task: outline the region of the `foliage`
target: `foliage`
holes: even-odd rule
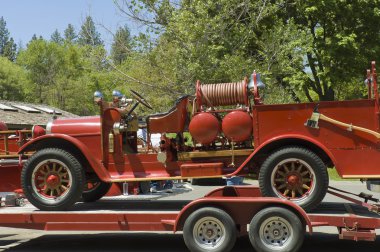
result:
[[[0,57],[0,99],[9,100],[23,100],[25,96],[24,91],[24,86],[29,82],[26,75],[22,68],[16,65],[9,60],[5,57]]]
[[[67,28],[64,31],[64,38],[67,43],[73,43],[75,42],[77,38],[77,34],[76,34],[74,26],[72,24],[68,24]]]
[[[58,30],[56,29],[51,36],[51,41],[57,43],[57,44],[61,44],[65,41],[64,40]]]
[[[127,26],[123,26],[125,27],[120,27],[116,32],[114,36],[114,40],[112,44],[111,53],[112,59],[114,63],[119,65],[123,62],[125,61],[129,54],[131,54],[132,47],[131,46],[131,37],[130,32]]]
[[[16,45],[13,38],[10,37],[10,33],[6,27],[6,22],[2,16],[0,19],[0,56],[7,57],[9,60],[14,61],[16,57],[17,46]]]
[[[96,46],[103,45],[103,42],[100,37],[100,33],[97,31],[93,20],[91,16],[87,16],[85,21],[82,25],[78,35],[78,43],[81,45],[87,45]]]
[[[106,50],[92,17],[88,16],[77,33],[73,25],[69,24],[62,34],[56,29],[49,42],[40,36],[34,35],[25,48],[18,51],[8,30],[4,18],[0,18],[0,54],[11,60],[0,59],[0,98],[46,103],[82,115],[96,114],[97,108],[92,103],[92,95],[95,90],[101,90],[109,97],[113,89],[119,89],[129,97],[129,89],[139,91],[153,106],[155,111],[149,111],[141,106],[136,109],[139,114],[161,112],[170,108],[176,98],[184,94],[194,94],[195,83],[198,79],[205,83],[229,82],[241,80],[255,70],[261,73],[266,86],[265,103],[284,103],[325,100],[364,98],[366,87],[362,82],[369,60],[379,60],[380,51],[378,26],[380,28],[380,0],[341,1],[261,0],[257,1],[239,0],[184,0],[180,1],[160,0],[114,0],[116,8],[129,19],[147,28],[145,32],[132,37],[128,27],[122,24],[115,33],[110,52]]]
[[[265,74],[270,93],[277,97],[285,91],[294,102],[306,101],[357,98],[362,96],[361,88],[346,88],[353,85],[357,87],[363,78],[363,70],[368,64],[369,60],[378,57],[380,49],[378,43],[380,36],[378,29],[380,22],[379,0],[351,1],[347,0],[337,1],[303,1],[299,0],[277,1],[245,1],[237,0],[203,1],[199,0],[174,2],[161,0],[117,1],[117,6],[123,9],[127,16],[161,32],[157,44],[165,40],[176,47],[177,52],[175,60],[178,64],[174,70],[178,75],[178,82],[183,83],[187,80],[194,81],[196,77],[207,82],[236,80],[252,72],[253,68]],[[172,6],[165,12],[161,10],[167,5]]]

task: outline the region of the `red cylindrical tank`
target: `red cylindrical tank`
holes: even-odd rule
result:
[[[218,120],[215,116],[210,113],[206,113],[205,112],[197,114],[193,117],[189,125],[189,131],[192,137],[198,142],[205,145],[212,143],[216,138],[219,133],[220,125],[219,121]]]
[[[252,133],[252,128],[253,124],[251,116],[246,112],[242,111],[233,111],[228,114],[223,118],[222,125],[222,130],[224,134],[228,139],[233,141],[236,142],[240,142],[248,140]]]

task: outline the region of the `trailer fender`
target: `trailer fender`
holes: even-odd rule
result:
[[[295,213],[308,227],[309,233],[312,234],[312,224],[310,219],[303,209],[290,201],[278,198],[264,197],[219,197],[211,198],[205,197],[191,202],[182,209],[176,218],[173,230],[174,232],[181,231],[187,218],[195,211],[204,207],[216,207],[228,213],[234,220],[236,224],[249,224],[254,215],[264,208],[276,206],[288,209]],[[240,230],[243,232],[247,230]]]
[[[77,139],[65,134],[51,134],[47,135],[44,135],[31,140],[25,144],[19,149],[18,154],[22,154],[25,152],[35,150],[52,146],[51,140],[55,140],[57,142],[64,143],[71,148],[75,149],[80,152],[87,161],[99,178],[106,182],[111,182],[109,174],[103,165],[102,166],[101,160],[96,159],[91,153],[87,146]],[[59,144],[57,147],[59,148]]]
[[[324,145],[318,141],[312,138],[303,135],[297,134],[288,134],[284,135],[278,136],[267,140],[258,146],[247,158],[233,173],[226,175],[228,177],[238,175],[243,168],[255,157],[255,155],[267,149],[271,150],[271,147],[279,145],[279,146],[294,145],[298,145],[293,141],[299,141],[305,143],[310,144],[322,150],[331,160],[335,167],[339,170],[337,161],[329,149]]]

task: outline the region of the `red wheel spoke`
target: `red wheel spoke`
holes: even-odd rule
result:
[[[285,165],[287,164],[283,164],[284,169],[286,173],[289,173],[289,168]]]
[[[307,190],[311,189],[310,188],[308,185],[304,184],[303,183],[302,188],[303,188]]]
[[[309,174],[309,171],[308,170],[301,173],[302,178],[303,177],[308,174]]]
[[[283,189],[288,185],[285,184],[283,184],[279,186],[278,187],[279,190]]]
[[[284,196],[287,196],[290,191],[289,189],[286,189],[284,193]]]
[[[306,163],[302,160],[295,159],[293,158],[289,158],[276,165],[273,171],[272,176],[272,182],[275,192],[281,197],[290,199],[294,200],[298,200],[307,196],[313,186],[313,173],[311,167]]]
[[[68,168],[62,163],[58,160],[47,160],[34,169],[34,178],[33,185],[36,191],[40,197],[48,200],[55,199],[62,196],[66,194],[66,193],[70,187],[71,181],[71,174]]]

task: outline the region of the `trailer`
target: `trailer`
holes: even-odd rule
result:
[[[140,208],[143,202],[138,206],[128,205],[126,201],[116,201],[111,204],[98,202],[88,203],[77,203],[71,211],[50,212],[37,210],[33,207],[18,208],[4,207],[0,209],[0,226],[5,227],[43,230],[48,231],[103,231],[178,232],[182,232],[185,244],[190,251],[230,251],[233,247],[238,236],[248,235],[252,245],[256,251],[297,251],[302,245],[303,239],[306,232],[312,234],[315,227],[326,226],[337,227],[340,239],[360,241],[374,241],[376,237],[376,229],[380,229],[379,205],[367,203],[370,201],[379,202],[370,195],[359,195],[364,198],[363,202],[344,195],[341,190],[329,187],[329,193],[348,200],[353,203],[341,203],[323,204],[311,212],[307,213],[301,207],[290,201],[278,198],[262,197],[259,188],[255,186],[228,186],[215,189],[203,197],[192,201],[175,201],[170,205],[148,202],[144,211]]]

